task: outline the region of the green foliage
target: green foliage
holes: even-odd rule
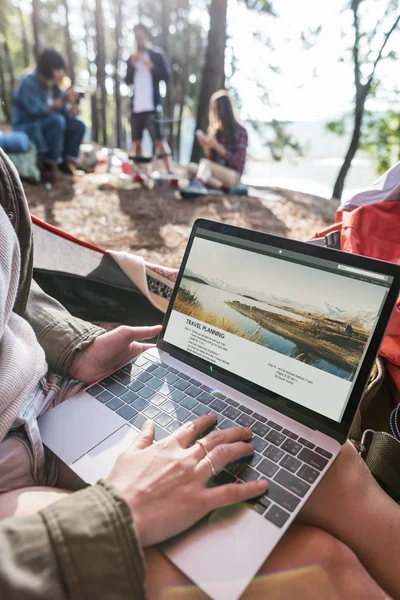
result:
[[[373,156],[376,162],[376,169],[378,174],[382,174],[390,168],[392,164],[400,159],[400,111],[390,110],[380,117],[377,117],[371,114],[367,115],[366,121],[361,140],[360,148]]]
[[[243,0],[248,8],[252,10],[256,10],[260,12],[268,14],[272,16],[276,16],[276,14],[273,8],[272,2],[268,0]]]
[[[303,150],[299,143],[287,129],[290,124],[290,121],[283,121],[273,120],[267,123],[263,123],[252,120],[250,122],[254,129],[264,141],[263,145],[269,149],[272,159],[277,162],[283,160],[288,150],[294,152],[295,155],[302,156]]]
[[[326,127],[329,132],[342,136],[346,133],[346,124],[344,118],[337,120],[326,123]]]

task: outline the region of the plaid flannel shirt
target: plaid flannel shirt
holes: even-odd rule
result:
[[[238,125],[235,132],[234,143],[229,143],[226,137],[222,132],[218,132],[216,138],[219,143],[225,147],[227,152],[225,156],[221,157],[215,150],[212,150],[211,159],[218,164],[229,167],[242,175],[244,170],[246,158],[246,152],[248,144],[248,135],[246,130],[243,126]]]

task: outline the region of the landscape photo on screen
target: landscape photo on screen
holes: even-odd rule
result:
[[[352,381],[373,328],[382,300],[384,292],[382,287],[319,269],[199,238],[195,238],[172,310],[260,345],[348,381]]]

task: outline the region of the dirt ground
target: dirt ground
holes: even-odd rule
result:
[[[63,176],[50,191],[41,186],[24,185],[31,211],[34,215],[84,240],[89,241],[105,249],[125,250],[143,256],[145,260],[174,267],[179,266],[193,222],[198,218],[207,218],[291,238],[305,240],[334,221],[337,202],[323,198],[279,188],[251,188],[249,197],[227,196],[208,196],[189,201],[178,199],[177,192],[165,183],[159,188],[151,190],[142,188],[129,191],[99,189],[107,175],[100,173],[77,175],[72,179]]]

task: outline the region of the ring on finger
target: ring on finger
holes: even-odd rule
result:
[[[212,477],[215,477],[216,475],[216,470],[214,465],[211,459],[209,454],[207,453],[204,458],[208,463],[210,467],[212,473]]]
[[[204,452],[204,456],[206,459],[208,452],[208,451],[203,441],[202,440],[198,440],[197,439],[196,444],[199,444]]]

